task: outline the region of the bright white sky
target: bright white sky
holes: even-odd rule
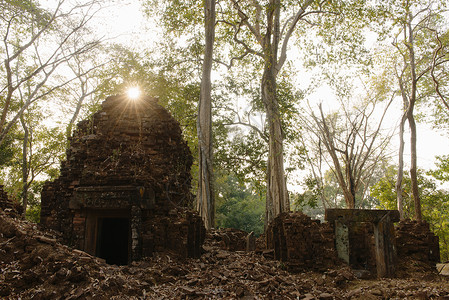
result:
[[[431,124],[421,123],[417,123],[417,141],[418,167],[426,170],[435,167],[434,161],[435,161],[434,157],[438,155],[445,155],[449,154],[449,133],[440,130],[432,129]],[[384,121],[384,128],[395,131],[396,135],[392,140],[392,149],[399,149],[398,125],[401,117],[401,101],[399,98],[399,102],[394,102],[391,106]],[[326,107],[330,110],[338,109],[338,104],[336,100],[332,100],[333,96],[330,92],[322,91],[316,93],[313,97],[316,102],[323,101],[323,107]],[[404,159],[406,166],[409,165],[410,157],[410,138],[408,124],[407,122],[404,130],[406,130]],[[393,162],[397,162],[397,158],[393,157]]]
[[[130,1],[133,3],[121,5],[119,11],[114,7],[111,8],[111,12],[107,14],[107,18],[105,18],[105,31],[113,33],[124,33],[117,38],[126,44],[128,43],[137,47],[142,46],[143,43],[154,40],[156,31],[152,25],[148,23],[148,19],[142,16],[139,3],[136,1]],[[449,146],[449,139],[447,135],[443,137],[442,133],[432,129],[429,124],[418,123],[417,127],[418,129],[418,164],[420,168],[428,169],[434,167],[434,156],[448,154]],[[389,116],[385,122],[386,126],[391,127],[396,126],[401,116],[400,105],[391,106]],[[324,90],[313,95],[316,100],[324,101],[330,104],[329,101],[333,96]],[[406,141],[405,158],[406,164],[410,159],[409,140],[409,136],[406,136]],[[392,142],[396,148],[398,144],[397,136]]]
[[[113,5],[102,10],[94,21],[99,25],[95,27],[106,37],[135,48],[144,47],[148,48],[154,45],[153,43],[161,36],[160,30],[156,30],[154,25],[147,18],[143,16],[141,11],[139,1],[116,1]],[[448,154],[449,144],[449,138],[442,133],[431,129],[430,125],[420,123],[417,125],[418,131],[418,167],[428,169],[434,167],[434,159],[435,155],[439,155]],[[393,106],[387,119],[386,125],[389,127],[395,126],[400,118],[400,106]],[[333,95],[326,91],[325,89],[314,94],[312,98],[316,101],[323,101],[331,106]],[[408,143],[409,137],[406,137],[406,154],[405,159],[406,163],[410,160],[409,147]],[[393,138],[393,142],[396,146],[398,138]],[[55,0],[47,0],[51,3]]]

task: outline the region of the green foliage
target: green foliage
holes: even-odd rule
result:
[[[41,8],[38,2],[31,0],[6,0],[0,2],[0,9],[4,18],[7,19],[16,19],[19,24],[25,24],[29,27],[23,27],[22,30],[23,32],[31,30],[31,24],[36,25],[40,27],[45,25],[51,17],[51,14],[45,10]]]
[[[230,132],[231,136],[226,141],[219,144],[216,149],[216,164],[222,169],[230,171],[241,181],[250,183],[260,191],[264,190],[264,183],[267,158],[267,144],[259,137],[257,132],[253,131],[250,131],[245,134],[240,128],[235,128]]]
[[[380,208],[387,209],[397,209],[396,201],[395,182],[396,184],[397,168],[394,166],[390,166],[387,171],[384,178],[382,178],[370,189],[372,198],[373,196],[380,201]],[[424,176],[424,170],[418,170],[418,185],[422,204],[424,208],[431,200],[434,195],[436,188],[436,183],[432,180]],[[411,191],[411,180],[408,172],[404,172],[403,185],[404,214],[406,218],[412,218],[414,215],[414,203]],[[423,207],[423,216],[426,217]]]
[[[441,259],[444,261],[449,259],[449,192],[445,190],[438,190],[436,187],[436,182],[430,178],[423,176],[424,173],[421,169],[418,173],[418,184],[420,193],[423,219],[429,223],[433,232],[440,237],[440,245]],[[390,166],[387,171],[384,177],[379,180],[371,189],[371,196],[379,200],[380,203],[379,208],[384,209],[396,209],[396,199],[395,186],[397,170],[396,166]],[[414,214],[414,202],[411,193],[411,184],[409,175],[406,171],[404,175],[403,185],[404,213],[406,218],[411,218]]]
[[[7,135],[4,141],[0,145],[0,168],[10,166],[11,164],[16,151],[15,146],[15,141],[16,139],[15,132],[11,132],[11,133]]]
[[[308,175],[304,180],[305,191],[301,193],[297,193],[293,195],[291,201],[295,210],[303,211],[307,206],[313,209],[318,207],[321,196],[322,190],[319,186],[318,182],[312,175]]]
[[[151,0],[141,0],[144,10],[148,17],[159,17],[163,27],[166,31],[166,32],[174,34],[178,37],[180,37],[184,34],[191,34],[198,25],[203,23],[203,2],[198,0],[190,1],[182,0],[165,1]]]
[[[29,221],[36,223],[40,223],[40,218],[41,206],[39,205],[34,205],[29,208],[28,208],[25,215],[25,218]]]
[[[65,149],[66,145],[65,132],[59,127],[48,128],[44,123],[44,109],[36,104],[29,107],[29,109],[22,115],[23,125],[26,125],[29,132],[28,141],[26,145],[27,152],[26,161],[24,162],[23,148],[24,133],[17,128],[15,131],[9,133],[8,137],[13,137],[15,141],[13,145],[13,154],[8,163],[0,168],[0,182],[3,184],[10,197],[23,200],[23,188],[26,184],[28,192],[27,197],[28,207],[31,211],[36,213],[40,204],[40,191],[45,180],[51,180],[55,178],[59,175],[59,165],[65,156]],[[25,162],[27,169],[27,174],[25,179],[23,173],[23,167]]]
[[[430,170],[427,174],[434,177],[436,179],[440,181],[447,182],[449,181],[449,155],[445,155],[441,156],[436,156],[437,162],[435,163],[438,169],[434,170]]]
[[[40,200],[40,193],[42,189],[45,182],[46,181],[33,181],[31,185],[30,186],[30,190],[28,194],[28,205],[27,210],[25,214],[25,218],[30,221],[32,222],[39,223],[40,221],[40,213],[41,209]],[[55,178],[50,178],[53,179]]]
[[[216,224],[217,228],[233,228],[243,230],[247,232],[253,231],[256,236],[262,234],[264,230],[264,221],[265,207],[264,200],[258,195],[253,192],[252,189],[247,187],[243,184],[234,175],[226,175],[221,172],[215,184],[217,202],[216,209]]]

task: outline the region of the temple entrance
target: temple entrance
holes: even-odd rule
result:
[[[128,263],[129,253],[129,239],[130,225],[129,218],[102,217],[97,219],[97,231],[96,256],[105,259],[107,264],[125,265]]]

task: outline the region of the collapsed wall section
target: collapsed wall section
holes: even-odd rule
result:
[[[322,270],[335,265],[339,261],[344,262],[355,270],[367,271],[367,277],[373,276],[377,273],[377,277],[394,276],[398,257],[401,262],[418,261],[430,267],[434,267],[440,260],[438,237],[431,232],[428,222],[422,221],[403,220],[393,227],[393,223],[399,221],[399,215],[397,211],[332,209],[326,211],[326,218],[329,222],[322,224],[318,221],[314,220],[300,212],[283,213],[276,217],[269,225],[266,231],[266,248],[272,250],[275,259],[282,261],[288,269],[295,272],[307,269]]]
[[[282,213],[275,218],[268,226],[266,233],[267,249],[274,249],[274,258],[284,262],[289,270],[294,272],[298,272],[306,269],[310,269],[322,271],[335,264],[337,259],[334,243],[334,233],[332,227],[327,223],[322,223],[318,220],[313,220],[309,217],[301,212],[292,212],[288,213]]]
[[[426,221],[419,221],[407,219],[400,221],[396,227],[396,238],[398,250],[398,257],[412,259],[433,265],[440,262],[439,237],[432,232],[429,225]]]

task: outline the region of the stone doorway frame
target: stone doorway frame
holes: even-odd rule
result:
[[[132,238],[131,217],[131,213],[129,209],[119,209],[107,210],[91,209],[87,209],[86,214],[85,232],[84,245],[84,251],[94,256],[97,254],[97,250],[99,223],[100,219],[109,218],[121,218],[128,219],[129,223],[128,234],[128,239],[127,243],[128,247],[128,262],[132,261]]]
[[[374,228],[375,254],[377,277],[392,277],[396,271],[397,257],[396,241],[395,236],[394,223],[400,220],[398,210],[379,210],[357,209],[325,209],[325,220],[331,223],[335,231],[336,249],[339,257],[349,264],[351,252],[351,246],[349,242],[348,230],[354,223],[363,222],[372,223]]]

